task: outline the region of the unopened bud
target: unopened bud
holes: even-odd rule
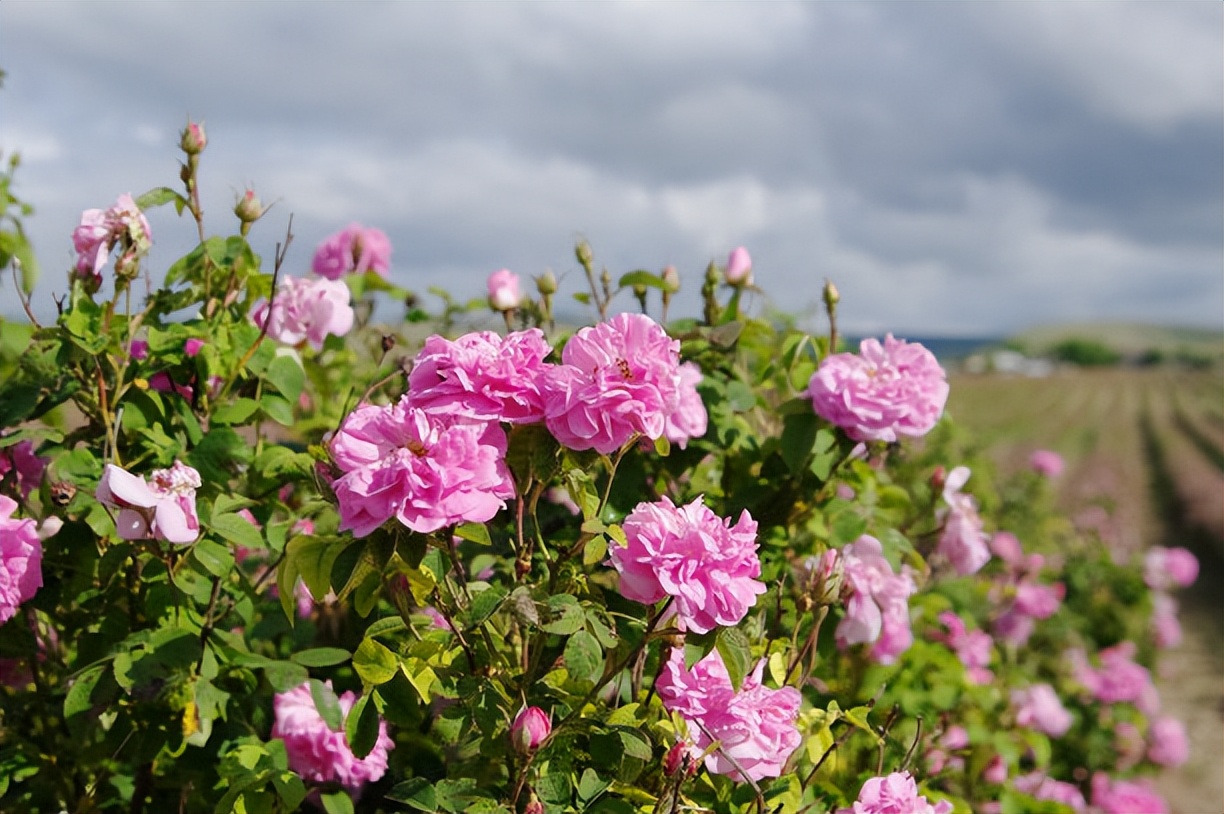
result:
[[[207,144],[207,138],[203,123],[189,122],[181,134],[180,147],[187,155],[192,156],[200,154],[205,148]]]
[[[549,715],[539,707],[531,706],[520,711],[512,724],[510,732],[510,739],[516,750],[523,754],[527,754],[538,748],[549,735],[552,729],[552,724]]]
[[[679,291],[680,287],[680,278],[677,269],[672,265],[668,265],[663,270],[661,276],[665,286],[664,290],[670,293],[675,293]]]
[[[708,286],[716,286],[719,279],[719,275],[718,268],[712,260],[706,269],[704,281]]]
[[[682,771],[688,773],[692,761],[689,755],[687,746],[682,742],[676,742],[668,751],[663,760],[663,769],[666,776],[673,777]]]
[[[823,290],[823,299],[827,307],[831,309],[837,305],[840,301],[840,295],[838,290],[832,281],[826,279]]]
[[[740,288],[752,285],[752,261],[747,249],[741,246],[734,249],[730,254],[725,272],[725,280],[728,285]]]
[[[930,478],[930,484],[935,491],[942,492],[946,481],[946,472],[944,466],[940,465],[934,469]]]
[[[844,562],[837,549],[828,549],[819,556],[809,557],[804,564],[805,572],[804,584],[806,595],[815,606],[829,606],[839,604],[844,578]]]
[[[242,223],[252,223],[258,220],[264,213],[264,208],[261,201],[255,194],[253,190],[247,189],[244,193],[238,200],[233,210],[235,214]]]
[[[381,346],[384,354],[390,352],[396,345],[396,338],[393,334],[382,335],[381,342]]]
[[[543,274],[535,278],[538,292],[542,295],[546,297],[556,293],[558,289],[558,282],[554,274],[551,270],[546,270]]]
[[[584,240],[578,242],[575,248],[575,254],[578,261],[584,268],[590,268],[593,262],[593,253],[588,243]]]
[[[541,801],[537,799],[533,799],[528,803],[524,809],[524,814],[545,814],[546,809]]]

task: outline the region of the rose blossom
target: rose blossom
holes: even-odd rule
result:
[[[1034,729],[1052,737],[1060,737],[1066,733],[1074,722],[1072,716],[1062,705],[1060,700],[1052,687],[1044,682],[1027,688],[1013,691],[1011,695],[1012,704],[1016,707],[1016,721],[1018,726]]]
[[[1185,726],[1181,721],[1170,717],[1160,717],[1153,721],[1149,728],[1149,743],[1147,755],[1152,762],[1164,766],[1180,766],[1189,758],[1189,748]]]
[[[685,450],[689,439],[702,437],[706,432],[708,424],[708,414],[697,388],[703,377],[700,367],[693,362],[684,362],[679,367],[679,383],[677,407],[666,419],[664,434],[668,441]]]
[[[116,531],[120,538],[130,540],[154,538],[178,544],[194,543],[200,532],[195,503],[195,490],[201,486],[200,474],[193,468],[176,461],[170,469],[155,470],[151,473],[149,482],[112,464],[107,465],[97,488],[96,497],[101,503],[119,510],[115,519]]]
[[[542,361],[553,351],[538,328],[512,332],[503,337],[489,331],[469,333],[452,342],[436,334],[426,339],[409,376],[409,388],[413,404],[431,413],[514,423],[531,423],[544,420],[544,404],[539,384],[549,365]]]
[[[991,538],[989,544],[991,553],[1010,566],[1015,566],[1019,564],[1023,556],[1022,548],[1017,537],[1009,531],[997,531]]]
[[[761,570],[756,541],[757,525],[745,509],[734,526],[705,506],[701,497],[686,505],[677,508],[667,496],[656,503],[639,503],[623,522],[626,544],[610,546],[609,561],[621,574],[619,589],[623,597],[649,605],[667,596],[675,597],[675,609],[683,629],[704,634],[717,626],[735,626],[768,588],[758,579]]]
[[[977,572],[990,558],[990,552],[974,498],[961,492],[971,473],[967,467],[957,466],[947,476],[943,491],[943,498],[948,508],[939,512],[944,527],[936,551],[948,560],[960,576],[969,575]]]
[[[952,814],[953,805],[945,800],[932,805],[925,797],[919,794],[916,784],[909,772],[895,772],[883,777],[875,777],[866,781],[852,807],[839,809],[837,814]]]
[[[1048,478],[1054,478],[1060,475],[1064,469],[1064,460],[1058,453],[1045,449],[1033,451],[1029,459],[1030,467],[1037,473]]]
[[[752,261],[747,249],[741,246],[732,250],[729,256],[725,272],[725,280],[728,285],[738,287],[751,286],[753,281],[752,274]]]
[[[384,278],[388,277],[390,265],[391,245],[385,233],[375,228],[368,228],[355,223],[326,238],[317,248],[312,261],[312,270],[321,277],[336,281],[348,273],[362,274],[368,270],[375,272]]]
[[[504,312],[513,310],[519,307],[522,302],[519,276],[507,269],[501,269],[492,273],[487,280],[488,299],[491,307],[495,310]]]
[[[1012,785],[1016,790],[1032,796],[1035,800],[1046,800],[1062,803],[1071,807],[1074,811],[1079,812],[1085,809],[1087,804],[1079,788],[1073,784],[1055,780],[1040,772],[1033,772],[1015,778]]]
[[[908,605],[908,599],[917,589],[907,566],[903,566],[901,574],[896,574],[883,554],[880,542],[869,535],[864,535],[841,549],[844,569],[843,590],[849,592],[845,615],[835,631],[835,640],[840,648],[862,643],[874,643],[871,655],[880,663],[889,664],[912,644]]]
[[[96,286],[101,284],[101,270],[108,260],[110,251],[122,241],[131,249],[138,251],[146,250],[151,242],[151,231],[147,220],[130,195],[126,194],[120,196],[108,210],[90,209],[83,212],[78,226],[73,233],[73,241],[78,257],[75,269],[77,275]]]
[[[937,632],[930,635],[933,640],[942,642],[955,651],[959,659],[966,669],[966,675],[971,684],[985,684],[993,680],[993,674],[989,669],[993,641],[989,635],[980,630],[968,631],[963,620],[950,610],[939,614],[938,619],[947,629],[946,633]]]
[[[434,415],[415,407],[406,398],[394,406],[383,408],[362,407],[357,411],[360,426],[369,431],[368,437],[349,446],[348,419],[330,447],[341,468],[357,463],[333,484],[341,515],[341,530],[352,530],[356,537],[365,537],[393,517],[414,531],[426,533],[460,522],[483,522],[492,518],[514,494],[514,486],[505,462],[507,439],[500,425]]]
[[[376,781],[384,775],[388,764],[388,752],[395,744],[388,735],[385,721],[379,721],[379,733],[372,750],[365,758],[357,759],[348,745],[344,730],[332,731],[320,715],[313,700],[309,683],[304,683],[291,691],[276,694],[273,701],[275,720],[270,736],[284,740],[290,768],[304,779],[320,783],[337,782],[353,793],[367,782]],[[347,691],[338,697],[341,713],[346,717],[357,699],[353,692]],[[328,680],[325,685],[330,689],[332,683]]]
[[[1164,800],[1152,787],[1149,781],[1144,780],[1136,781],[1112,780],[1103,772],[1098,772],[1092,776],[1091,787],[1091,804],[1105,814],[1167,814],[1168,809]]]
[[[636,434],[655,440],[664,434],[667,418],[677,410],[680,390],[679,341],[670,339],[662,328],[647,316],[640,314],[620,314],[606,322],[579,330],[567,343],[562,353],[562,363],[548,370],[542,382],[547,428],[564,446],[576,450],[594,449],[604,455],[616,451]]]
[[[329,334],[342,336],[348,333],[354,322],[354,313],[350,305],[350,291],[343,282],[325,279],[310,279],[287,277],[281,283],[271,303],[263,302],[252,312],[252,321],[262,329],[267,325],[267,334],[276,340],[293,347],[307,342],[318,351]]]
[[[29,440],[23,440],[6,447],[0,447],[0,481],[11,476],[22,498],[27,498],[32,490],[41,482],[46,466],[46,461],[35,454],[33,443]]]
[[[1168,548],[1154,545],[1146,554],[1144,561],[1144,578],[1147,585],[1154,590],[1169,590],[1175,587],[1187,587],[1194,583],[1198,575],[1199,565],[1197,558],[1187,549],[1180,547]]]
[[[656,688],[665,708],[682,716],[688,725],[688,756],[697,760],[715,741],[720,745],[705,757],[706,769],[741,780],[740,773],[755,781],[780,776],[789,757],[803,740],[795,724],[802,698],[795,688],[768,689],[761,682],[765,661],[760,661],[739,690],[733,688],[725,666],[716,649],[687,670],[682,648],[674,648],[656,684]]]
[[[920,437],[931,430],[942,413],[949,391],[944,372],[932,353],[920,344],[895,339],[888,333],[882,346],[875,338],[864,340],[860,346],[860,354],[840,353],[827,356],[809,381],[808,392],[816,414],[842,429],[854,440],[896,442],[900,436]]]
[[[205,345],[205,341],[201,339],[192,337],[185,340],[184,347],[184,353],[189,357],[194,358]]]
[[[518,713],[510,729],[510,739],[515,748],[521,753],[526,754],[537,749],[550,734],[552,727],[550,716],[542,709],[538,707],[532,706],[525,708]]]
[[[17,503],[9,497],[0,495],[0,624],[14,616],[19,606],[31,598],[43,584],[41,566],[43,551],[34,519],[17,519],[12,516],[18,507]]]
[[[1072,650],[1068,654],[1076,680],[1085,686],[1097,701],[1109,704],[1124,702],[1131,702],[1144,714],[1154,714],[1159,708],[1159,697],[1148,670],[1132,660],[1136,650],[1134,642],[1124,641],[1098,653],[1101,665],[1099,670],[1093,669],[1088,662],[1083,651],[1078,649]]]

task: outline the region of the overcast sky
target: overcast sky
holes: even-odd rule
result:
[[[249,185],[276,207],[256,228],[256,248],[269,254],[292,212],[296,236],[289,271],[305,275],[316,243],[352,220],[384,229],[393,240],[393,277],[418,291],[441,283],[465,298],[482,295],[486,275],[505,266],[527,277],[551,268],[563,278],[563,294],[582,289],[571,247],[582,234],[613,273],[676,264],[684,282],[682,305],[695,304],[704,266],[742,244],[753,254],[756,281],[787,311],[814,309],[825,276],[839,284],[847,330],[903,334],[1000,334],[1048,322],[1108,319],[1224,327],[1224,4],[1216,2],[1084,3],[58,3],[5,0],[0,5],[0,149],[22,153],[15,191],[38,208],[28,225],[45,271],[35,300],[45,314],[72,261],[70,234],[84,208],[108,206],[119,194],[177,183],[177,132],[189,116],[205,121],[210,142],[202,161],[206,211],[212,233],[230,233],[233,198]],[[154,220],[154,263],[164,267],[192,245],[192,225],[160,210]],[[4,314],[17,313],[10,280],[0,286]]]

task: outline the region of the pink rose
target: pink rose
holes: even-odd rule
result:
[[[679,342],[669,338],[663,329],[649,317],[639,314],[620,314],[606,322],[579,330],[567,343],[562,354],[562,363],[548,370],[541,385],[548,429],[563,445],[576,450],[594,449],[606,455],[624,446],[635,434],[654,440],[663,435],[668,417],[676,411],[680,394]]]
[[[1005,783],[1008,777],[1008,764],[1001,756],[996,754],[982,771],[982,778],[985,782],[997,785]]]
[[[1098,772],[1092,776],[1091,787],[1092,804],[1104,814],[1167,814],[1168,810],[1166,803],[1147,780],[1134,781],[1112,780],[1102,772]]]
[[[919,794],[915,781],[908,772],[895,772],[887,776],[870,778],[863,786],[856,801],[852,807],[839,809],[837,814],[950,814],[954,810],[952,804],[946,801],[941,801],[934,805],[930,804],[925,797]]]
[[[101,283],[101,270],[108,260],[110,251],[120,244],[125,254],[143,252],[151,245],[151,231],[147,220],[130,195],[126,194],[119,197],[108,210],[91,209],[83,212],[78,226],[73,233],[73,241],[78,257],[75,269],[77,275],[95,287]]]
[[[1070,806],[1075,812],[1081,812],[1086,808],[1087,804],[1079,788],[1072,784],[1055,780],[1040,772],[1034,772],[1015,778],[1012,785],[1016,790],[1032,796],[1035,800],[1045,800],[1058,802]]]
[[[703,377],[699,366],[691,362],[683,362],[679,367],[680,376],[676,409],[666,419],[664,434],[668,441],[685,450],[688,439],[701,437],[706,433],[708,422],[708,414],[697,388]]]
[[[495,310],[504,312],[513,310],[519,307],[522,302],[519,276],[507,269],[502,269],[492,273],[487,280],[488,298],[491,307]]]
[[[844,430],[850,438],[860,441],[882,440],[895,443],[900,436],[919,437],[930,431],[941,416],[949,391],[944,372],[933,355],[920,344],[897,340],[888,334],[883,345],[874,339],[864,340],[860,346],[860,354],[840,353],[826,357],[809,381],[808,392],[817,415]]]
[[[729,286],[738,287],[752,286],[752,261],[748,251],[742,246],[732,250],[729,256],[725,272],[725,281]]]
[[[1152,590],[1169,590],[1175,587],[1188,587],[1196,581],[1199,571],[1198,559],[1187,549],[1180,547],[1168,548],[1154,545],[1146,554],[1144,561],[1144,580]]]
[[[524,755],[538,748],[551,733],[552,725],[550,717],[543,709],[533,706],[525,708],[518,713],[511,727],[510,734],[510,739],[516,750]]]
[[[1018,726],[1034,729],[1052,737],[1060,737],[1066,733],[1074,722],[1072,716],[1062,705],[1060,700],[1050,684],[1040,683],[1024,689],[1011,691],[1012,706],[1016,707],[1016,721]]]
[[[11,478],[22,498],[27,498],[32,490],[41,483],[46,466],[46,460],[35,454],[33,443],[29,440],[23,440],[5,447],[0,447],[0,480]],[[1,437],[8,432],[0,432]]]
[[[1189,745],[1184,724],[1179,720],[1169,717],[1160,717],[1153,721],[1149,728],[1149,744],[1147,754],[1150,761],[1163,766],[1179,766],[1186,762],[1189,756]]]
[[[415,407],[406,398],[392,408],[359,408],[361,426],[370,437],[350,444],[352,437],[345,429],[332,442],[333,455],[354,466],[333,484],[341,515],[341,530],[352,530],[356,537],[365,537],[393,517],[415,532],[427,533],[455,523],[488,521],[514,496],[514,485],[505,463],[506,437],[499,425],[433,415]],[[375,415],[372,409],[381,409],[382,415]]]
[[[118,510],[115,521],[119,538],[131,540],[154,538],[177,544],[189,544],[196,540],[200,529],[195,506],[195,490],[201,486],[200,474],[193,468],[177,461],[170,469],[154,470],[149,481],[108,463],[97,488],[96,497],[101,503]]]
[[[325,239],[317,248],[312,263],[312,270],[321,277],[336,281],[348,273],[361,274],[372,270],[384,278],[389,276],[391,249],[391,244],[385,233],[375,228],[368,228],[354,223]]]
[[[989,545],[992,554],[1012,567],[1019,564],[1023,555],[1019,540],[1014,534],[1004,531],[1000,531],[991,536]]]
[[[900,574],[896,574],[882,552],[882,546],[874,537],[864,535],[841,549],[844,567],[844,590],[849,592],[845,615],[835,631],[835,639],[840,649],[862,643],[874,643],[871,656],[880,663],[890,664],[913,643],[909,619],[908,598],[918,590],[906,565]]]
[[[13,518],[13,514],[18,508],[17,502],[6,496],[0,494],[0,624],[15,616],[19,606],[30,599],[43,584],[41,566],[43,549],[34,520]]]
[[[202,339],[192,337],[186,340],[184,344],[184,353],[189,357],[195,358],[206,343]]]
[[[1159,695],[1151,680],[1150,672],[1132,660],[1137,648],[1133,641],[1125,641],[1101,651],[1098,655],[1101,666],[1100,670],[1092,669],[1082,650],[1073,650],[1068,655],[1077,681],[1084,685],[1097,701],[1108,704],[1123,702],[1133,703],[1141,712],[1150,715],[1159,710]]]
[[[958,657],[966,669],[966,676],[972,684],[986,684],[993,680],[993,673],[988,669],[991,659],[993,641],[989,635],[980,630],[969,631],[961,618],[951,611],[946,611],[939,614],[938,619],[946,627],[946,633],[933,633],[930,638],[944,643],[956,652]]]
[[[724,664],[716,649],[694,665],[692,671],[685,669],[683,649],[672,650],[655,687],[665,708],[682,716],[688,725],[688,755],[696,761],[716,741],[719,746],[704,758],[706,767],[711,772],[742,780],[741,774],[755,781],[780,776],[790,756],[803,740],[795,724],[801,702],[800,692],[789,686],[774,690],[761,685],[764,661],[759,662],[738,691],[732,686]]]
[[[417,357],[409,377],[409,388],[413,404],[429,412],[481,420],[505,421],[511,423],[535,423],[544,419],[544,403],[539,384],[549,366],[543,361],[552,351],[540,329],[533,328],[525,331],[512,332],[504,337],[492,332],[469,333],[452,342],[436,334],[429,337]]]
[[[610,546],[609,561],[621,574],[619,590],[626,598],[649,605],[671,595],[682,629],[704,634],[716,627],[737,625],[768,587],[758,579],[762,570],[756,552],[756,523],[745,510],[735,525],[715,515],[699,498],[678,508],[665,496],[657,503],[640,503],[622,522],[627,544]]]
[[[354,324],[354,313],[350,305],[350,292],[343,282],[324,279],[308,279],[288,277],[282,281],[271,303],[262,302],[252,314],[252,321],[262,329],[267,325],[267,334],[276,340],[293,347],[307,342],[318,351],[329,334],[340,336],[347,334]]]
[[[1036,450],[1031,455],[1029,461],[1030,467],[1039,474],[1048,478],[1054,478],[1060,475],[1064,469],[1064,460],[1058,453],[1048,450]]]
[[[961,576],[976,573],[990,558],[990,552],[974,498],[960,492],[970,476],[970,469],[959,465],[948,474],[943,491],[943,498],[948,508],[939,512],[944,528],[935,551],[947,559]]]
[[[331,731],[314,704],[309,683],[305,683],[288,692],[276,694],[273,701],[275,721],[270,736],[284,741],[291,769],[305,780],[321,783],[339,783],[351,792],[358,791],[365,783],[379,780],[387,770],[389,752],[394,746],[384,721],[379,721],[379,732],[373,748],[366,757],[357,760],[348,744],[343,730]],[[358,698],[353,692],[347,691],[338,697],[340,709],[346,717]],[[325,685],[330,689],[332,684],[328,680]]]

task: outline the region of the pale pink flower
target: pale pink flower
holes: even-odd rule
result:
[[[543,361],[552,351],[540,329],[533,329],[512,332],[504,337],[489,331],[466,334],[453,342],[435,334],[426,339],[409,376],[409,389],[413,405],[433,413],[513,423],[535,423],[544,419],[544,404],[539,385],[545,372],[550,366]]]
[[[372,270],[384,278],[389,276],[391,249],[391,243],[383,231],[354,223],[328,237],[318,246],[312,261],[312,270],[321,277],[336,281],[348,273],[360,274]]]
[[[1005,759],[1000,755],[996,754],[982,771],[982,778],[985,782],[997,785],[1002,784],[1007,780],[1009,774],[1008,765]]]
[[[729,256],[725,272],[725,280],[727,284],[736,287],[751,286],[753,282],[752,271],[752,260],[746,248],[741,246],[732,250]]]
[[[909,772],[896,772],[883,777],[875,777],[866,781],[852,807],[839,809],[837,814],[950,814],[954,810],[952,804],[946,801],[941,801],[933,805],[923,796],[919,794],[916,783]]]
[[[101,270],[108,260],[110,251],[120,243],[125,252],[147,250],[151,242],[151,231],[147,220],[130,195],[126,194],[120,196],[108,210],[90,209],[83,212],[78,226],[73,232],[73,241],[78,257],[75,269],[77,275],[96,286],[101,283]]]
[[[455,523],[489,521],[514,494],[514,485],[505,463],[506,437],[499,424],[436,416],[412,406],[406,397],[398,405],[381,409],[385,415],[373,417],[369,408],[361,408],[361,424],[379,438],[360,442],[374,460],[351,468],[333,484],[340,510],[342,530],[351,530],[357,538],[366,536],[393,517],[415,532],[427,533]],[[362,461],[362,456],[347,454],[360,445],[332,439],[332,454],[350,464]],[[353,439],[351,434],[343,430],[336,438]]]
[[[795,688],[768,689],[761,684],[765,660],[760,661],[738,690],[732,686],[724,664],[716,649],[695,664],[691,671],[685,668],[682,647],[672,650],[655,687],[665,708],[682,716],[687,724],[688,755],[697,760],[715,741],[720,745],[705,757],[706,768],[711,772],[742,780],[741,774],[755,781],[781,775],[788,759],[803,740],[795,724],[802,698]]]
[[[252,318],[257,327],[264,328],[266,322],[268,335],[279,342],[293,346],[308,343],[318,351],[328,335],[345,336],[354,325],[354,313],[350,305],[350,291],[343,282],[325,279],[310,279],[287,277],[281,283],[271,303],[263,302],[252,312]]]
[[[1116,721],[1113,728],[1114,732],[1113,746],[1117,754],[1117,771],[1126,771],[1134,767],[1143,759],[1147,746],[1144,736],[1135,724],[1126,720]]]
[[[30,599],[43,584],[41,564],[43,555],[42,545],[34,519],[13,518],[13,514],[18,508],[17,502],[6,496],[0,494],[0,624],[15,616],[19,606]]]
[[[1048,478],[1058,477],[1064,471],[1064,460],[1057,452],[1042,449],[1034,451],[1031,455],[1029,461],[1030,467],[1037,473]]]
[[[1070,783],[1055,780],[1040,772],[1036,771],[1015,778],[1012,784],[1015,789],[1031,796],[1037,800],[1044,800],[1062,803],[1069,806],[1076,812],[1084,811],[1087,805],[1082,793],[1078,787]]]
[[[542,382],[547,428],[563,445],[576,450],[594,449],[605,454],[616,451],[637,434],[655,441],[664,434],[667,418],[677,409],[681,379],[679,368],[679,341],[670,339],[662,328],[647,316],[639,314],[620,314],[606,322],[579,330],[567,343],[562,353],[562,363],[548,370]]]
[[[843,591],[849,592],[845,615],[835,631],[835,639],[840,649],[862,643],[874,643],[871,655],[877,662],[890,664],[913,643],[909,617],[908,599],[917,589],[908,567],[903,565],[901,574],[896,574],[882,552],[882,546],[876,538],[864,534],[857,540],[841,549],[844,571]]]
[[[1151,680],[1150,671],[1132,660],[1137,648],[1134,642],[1125,641],[1099,652],[1100,669],[1092,669],[1082,650],[1072,650],[1068,655],[1077,681],[1084,685],[1097,701],[1108,704],[1123,702],[1133,703],[1141,712],[1151,715],[1159,709],[1159,695]]]
[[[664,434],[668,441],[685,450],[689,439],[702,437],[706,432],[708,424],[708,414],[697,388],[703,377],[700,367],[693,362],[685,362],[679,365],[680,378],[678,392],[677,408],[666,419]]]
[[[118,510],[115,521],[119,538],[131,540],[154,538],[177,544],[193,543],[199,535],[200,528],[195,505],[195,490],[201,486],[200,474],[193,468],[176,461],[171,468],[152,471],[148,481],[111,464],[106,465],[95,495],[101,503]]]
[[[1073,717],[1063,706],[1057,694],[1049,684],[1042,683],[1018,690],[1012,690],[1011,701],[1016,710],[1016,722],[1018,726],[1034,729],[1052,737],[1060,737],[1068,731],[1073,723]]]
[[[998,531],[991,537],[989,545],[991,553],[1010,566],[1015,566],[1019,564],[1023,555],[1019,540],[1014,534],[1004,531]]]
[[[759,579],[761,570],[756,541],[757,525],[745,509],[734,526],[705,506],[702,498],[677,508],[667,496],[656,503],[640,503],[622,522],[627,544],[610,546],[609,561],[621,574],[619,590],[626,598],[649,605],[671,595],[682,628],[701,634],[720,626],[732,626],[741,621],[767,587]]]
[[[516,750],[524,754],[530,753],[538,748],[550,734],[552,729],[551,717],[541,708],[532,705],[523,709],[519,712],[512,724],[510,731],[510,739]]]
[[[938,619],[947,631],[931,633],[930,638],[943,643],[955,651],[966,670],[966,676],[972,684],[986,684],[993,680],[993,673],[988,669],[991,659],[993,641],[989,635],[980,630],[969,631],[961,618],[951,611],[946,611],[939,614]]]
[[[1036,619],[1047,619],[1055,613],[1061,605],[1065,592],[1065,587],[1062,583],[1042,584],[1030,579],[1024,579],[1017,584],[1014,605],[1016,611]]]
[[[1091,787],[1091,803],[1104,814],[1167,814],[1168,810],[1167,805],[1148,780],[1129,781],[1119,780],[1112,780],[1102,772],[1098,772],[1092,776]]]
[[[889,334],[882,345],[877,339],[865,339],[860,346],[860,354],[840,353],[827,356],[810,379],[808,390],[815,412],[824,419],[841,428],[854,440],[896,442],[901,436],[920,437],[930,431],[941,416],[949,391],[945,374],[933,354],[920,344],[895,339]]]
[[[362,759],[356,758],[347,742],[344,730],[332,731],[324,721],[314,703],[308,682],[290,691],[276,694],[273,701],[275,720],[270,737],[284,740],[290,768],[305,780],[322,783],[338,783],[351,792],[357,792],[365,783],[379,780],[387,770],[388,751],[394,748],[394,743],[387,733],[386,722],[379,720],[379,733],[372,750]],[[353,692],[347,691],[338,697],[340,709],[346,718],[357,699]]]
[[[519,276],[507,269],[501,269],[492,273],[487,280],[488,299],[491,307],[497,311],[511,311],[519,307],[522,301]]]
[[[1155,643],[1159,648],[1170,648],[1178,646],[1182,640],[1182,631],[1178,615],[1178,604],[1176,600],[1164,593],[1153,593],[1153,611],[1151,619],[1151,626]]]
[[[41,482],[46,466],[46,460],[35,454],[33,443],[29,440],[23,440],[0,449],[0,481],[11,478],[23,500],[27,498],[32,490]]]
[[[1167,548],[1155,545],[1146,552],[1144,563],[1144,579],[1148,586],[1154,590],[1169,590],[1175,587],[1188,587],[1196,581],[1199,571],[1198,559],[1187,549],[1180,547]]]
[[[970,476],[970,469],[959,465],[948,474],[943,491],[943,498],[948,508],[939,512],[944,528],[935,551],[948,560],[960,576],[976,573],[990,558],[990,552],[974,497],[960,492]]]
[[[406,410],[408,401],[402,400],[393,405],[385,406],[370,404],[361,404],[343,420],[340,427],[329,441],[329,449],[333,462],[341,471],[346,473],[372,465],[389,456],[404,440],[401,428],[407,421]]]
[[[1147,755],[1152,762],[1164,766],[1179,766],[1186,762],[1189,756],[1189,746],[1185,726],[1180,720],[1170,717],[1161,717],[1154,720],[1149,727],[1149,744]]]

